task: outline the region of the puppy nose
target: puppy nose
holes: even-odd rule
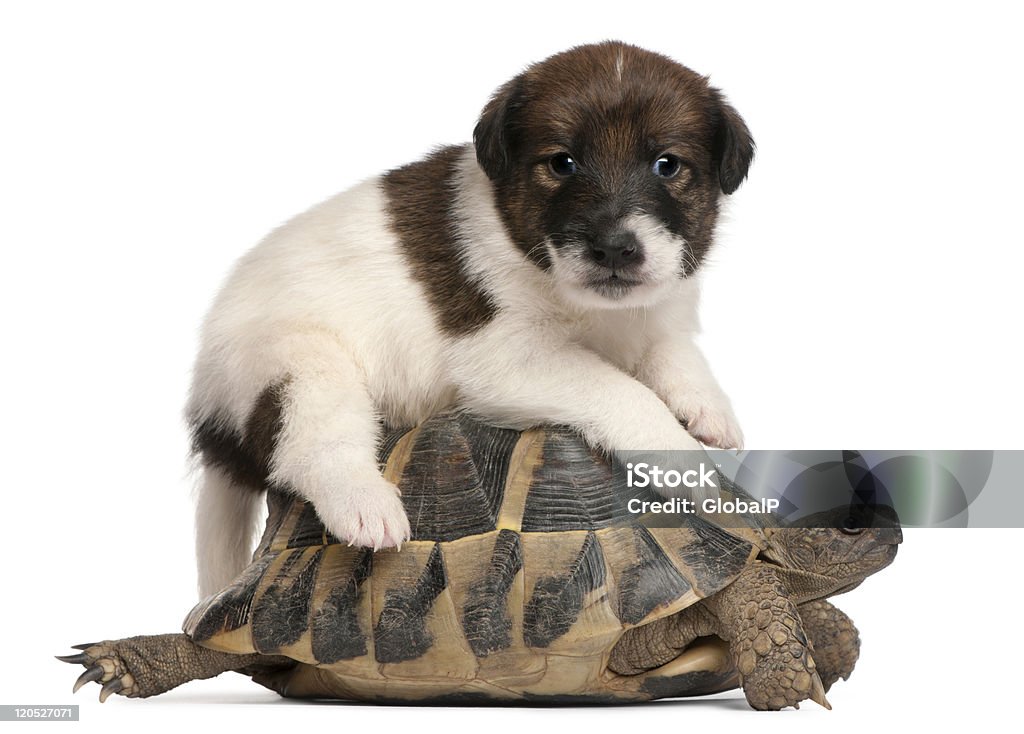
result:
[[[594,261],[603,266],[614,269],[620,268],[634,263],[639,259],[640,251],[639,243],[635,235],[631,232],[613,232],[609,234],[600,236],[590,244],[590,254]]]

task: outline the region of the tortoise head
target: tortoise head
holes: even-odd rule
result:
[[[798,524],[766,530],[767,547],[761,552],[761,559],[778,566],[792,596],[800,602],[822,598],[847,591],[857,586],[868,576],[888,566],[895,557],[902,535],[896,514],[890,508],[873,508],[870,513],[852,513],[848,507],[814,514],[803,519]]]

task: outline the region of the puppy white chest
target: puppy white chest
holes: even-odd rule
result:
[[[650,321],[651,315],[647,309],[599,312],[584,320],[579,326],[579,343],[625,372],[632,374],[650,342]]]

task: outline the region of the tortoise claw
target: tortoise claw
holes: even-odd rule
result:
[[[90,657],[85,652],[76,654],[64,656],[54,656],[60,661],[72,664],[86,664],[92,661]]]
[[[73,688],[73,693],[77,693],[78,690],[87,683],[100,680],[104,675],[104,671],[100,665],[94,665],[83,672],[81,676],[76,681]]]
[[[114,678],[103,685],[99,694],[99,700],[102,704],[111,694],[119,693],[124,687],[120,679]]]
[[[97,642],[92,643],[87,643],[83,644],[71,645],[72,649],[81,650],[85,650],[91,647],[101,644]]]
[[[811,691],[809,696],[811,700],[828,710],[832,709],[825,696],[825,692],[824,687],[819,675],[815,672],[813,676]]]
[[[100,702],[105,702],[110,695],[117,694],[129,697],[139,697],[138,686],[119,653],[119,646],[126,641],[107,641],[86,645],[74,645],[76,649],[85,648],[80,653],[63,656],[54,656],[60,661],[72,664],[82,664],[85,669],[76,680],[73,687],[73,693],[77,693],[85,685],[92,682],[98,683],[101,687],[99,697]]]

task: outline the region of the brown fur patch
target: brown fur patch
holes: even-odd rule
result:
[[[451,335],[466,335],[488,323],[497,312],[497,306],[488,294],[469,277],[460,259],[458,235],[452,220],[458,160],[464,149],[446,146],[427,158],[391,171],[383,179],[393,229],[397,234],[414,278],[424,287],[439,325],[444,332]]]
[[[283,404],[289,379],[286,378],[267,387],[259,396],[247,418],[245,426],[241,433],[227,427],[223,421],[213,418],[193,424],[192,431],[193,451],[200,454],[204,464],[218,466],[230,474],[233,480],[240,484],[261,490],[265,488],[282,423]]]

